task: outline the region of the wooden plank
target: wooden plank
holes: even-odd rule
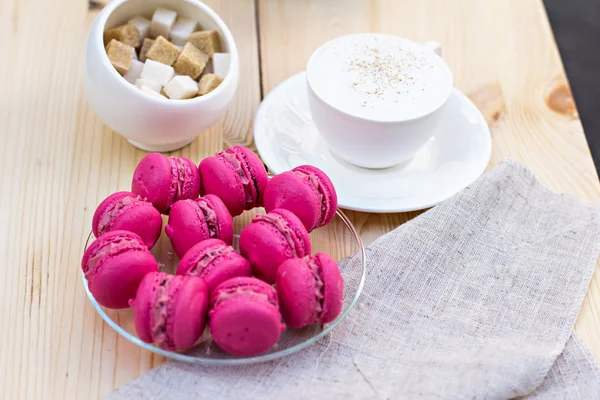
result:
[[[0,130],[4,144],[0,149],[0,181],[3,191],[0,201],[0,358],[0,399],[49,398],[97,398],[128,382],[163,361],[120,337],[97,316],[83,291],[79,265],[85,239],[91,228],[91,218],[97,204],[112,191],[128,189],[135,165],[145,153],[133,148],[123,139],[104,126],[83,98],[81,65],[86,33],[94,17],[103,6],[103,1],[61,0],[50,2],[39,0],[6,0],[0,3],[0,59],[5,73],[0,78]],[[227,145],[251,143],[251,129],[253,116],[260,99],[258,55],[254,1],[224,2],[209,0],[208,4],[227,22],[236,38],[241,62],[240,86],[235,103],[225,118],[191,145],[176,153],[197,161]]]
[[[263,93],[267,93],[282,80],[304,69],[310,54],[322,43],[340,35],[357,32],[382,32],[401,35],[419,42],[434,40],[443,44],[445,58],[453,71],[456,87],[469,94],[483,108],[492,128],[493,154],[490,165],[495,165],[503,158],[512,157],[530,168],[542,182],[557,191],[570,193],[593,202],[600,202],[600,184],[570,92],[559,54],[541,1],[503,0],[492,1],[458,0],[453,1],[429,0],[416,1],[404,0],[307,0],[303,1],[259,0],[259,25],[260,31]],[[600,360],[600,274],[597,268],[575,328],[596,357]],[[381,215],[350,212],[350,216],[367,243],[412,218],[419,213]]]

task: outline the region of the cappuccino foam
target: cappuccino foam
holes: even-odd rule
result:
[[[382,34],[352,34],[335,39],[325,44],[312,56],[307,69],[307,76],[309,84],[317,96],[334,108],[354,116],[375,120],[392,121],[416,118],[428,114],[443,105],[452,90],[452,77],[448,67],[442,59],[431,51],[413,42],[399,37]]]

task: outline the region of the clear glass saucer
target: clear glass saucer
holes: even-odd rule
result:
[[[310,233],[313,254],[320,252],[328,253],[338,261],[356,254],[359,259],[355,262],[345,263],[341,270],[344,281],[343,309],[339,317],[329,324],[317,324],[300,329],[285,328],[279,341],[273,348],[260,355],[251,357],[237,357],[225,353],[212,341],[207,328],[195,347],[187,352],[181,353],[164,350],[140,340],[136,335],[132,309],[117,310],[109,309],[99,305],[89,290],[86,278],[82,272],[82,278],[85,290],[93,306],[106,323],[126,339],[145,349],[166,357],[181,361],[209,365],[220,365],[224,366],[252,364],[278,359],[301,350],[313,344],[333,330],[338,324],[342,322],[355,306],[363,289],[366,275],[366,254],[361,238],[351,222],[342,211],[338,209],[334,220],[328,225]],[[175,273],[179,260],[174,253],[168,237],[163,233],[151,252],[159,262],[161,271]],[[235,231],[234,246],[237,250],[239,233],[257,213],[264,213],[264,210],[259,208],[245,213],[234,219]],[[86,242],[85,249],[95,239],[91,232]],[[163,226],[168,222],[164,216]]]

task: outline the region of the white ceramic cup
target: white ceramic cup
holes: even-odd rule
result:
[[[237,49],[231,32],[219,16],[206,5],[196,0],[117,0],[108,4],[95,19],[88,34],[84,62],[84,92],[91,106],[107,126],[126,138],[133,145],[143,150],[164,152],[176,150],[189,144],[198,136],[222,117],[231,104],[238,85],[239,77],[239,62]],[[183,100],[176,100],[154,97],[145,93],[125,80],[110,63],[105,50],[103,40],[103,31],[122,24],[139,14],[150,19],[155,9],[163,7],[174,11],[183,16],[197,20],[202,29],[216,29],[220,34],[222,51],[230,54],[230,67],[223,81],[216,89],[204,96]]]
[[[315,51],[309,60],[306,68],[307,72],[308,101],[314,123],[319,132],[323,137],[332,153],[347,162],[360,167],[377,169],[390,167],[410,160],[420,148],[424,146],[440,126],[445,110],[445,105],[452,91],[452,78],[450,70],[446,63],[442,61],[443,67],[441,71],[449,76],[449,84],[444,89],[442,102],[432,102],[431,107],[415,117],[379,120],[344,111],[326,101],[317,94],[318,90],[316,80],[311,78],[322,72],[315,69],[315,59],[326,46],[345,36],[324,44]],[[434,52],[441,57],[441,46],[433,41],[420,45],[402,38],[425,51]],[[361,35],[381,35],[379,34],[357,34]]]

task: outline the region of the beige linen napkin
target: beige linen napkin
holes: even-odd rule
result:
[[[264,364],[219,368],[173,362],[166,363],[111,394],[109,399],[186,399],[191,398],[332,399],[355,398],[374,399],[401,398],[500,399],[531,395],[543,398],[600,398],[600,372],[593,358],[573,333],[573,326],[598,257],[600,220],[597,208],[570,196],[552,193],[537,182],[530,172],[515,162],[508,159],[459,194],[377,240],[367,250],[368,274],[364,291],[357,307],[330,335],[311,347],[288,357]],[[341,269],[359,260],[351,257],[341,263]]]

